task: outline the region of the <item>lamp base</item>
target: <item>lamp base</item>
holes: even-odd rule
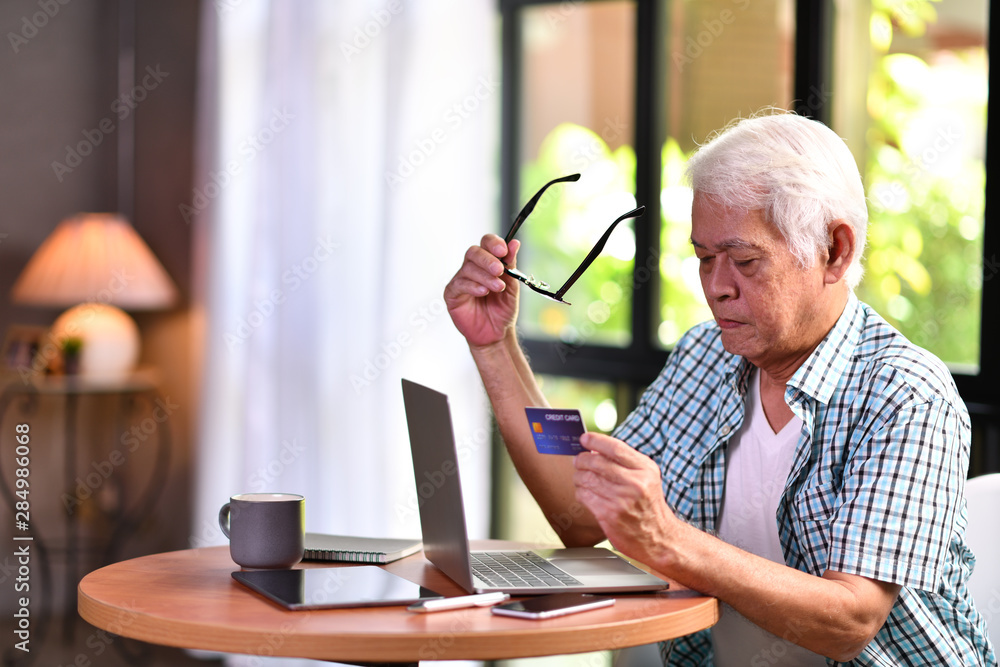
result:
[[[71,308],[58,317],[52,328],[52,336],[65,349],[67,339],[78,339],[80,343],[79,356],[79,375],[91,379],[114,379],[126,376],[134,369],[139,357],[140,343],[138,327],[132,318],[117,307],[100,303],[85,303]]]

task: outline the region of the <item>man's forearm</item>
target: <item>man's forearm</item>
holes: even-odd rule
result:
[[[483,346],[470,346],[472,355],[494,408],[508,402],[519,403],[523,405],[548,405],[537,383],[517,340],[516,334],[512,328],[502,340],[494,344]]]
[[[650,564],[688,587],[719,598],[754,623],[775,635],[823,655],[845,662],[854,658],[871,640],[884,623],[899,590],[897,586],[856,576],[827,571],[821,578],[743,551],[684,523]]]
[[[574,467],[571,457],[538,454],[529,429],[524,408],[528,406],[548,406],[547,402],[517,340],[515,331],[511,330],[502,342],[495,345],[472,349],[472,354],[485,386],[502,437],[517,471],[554,529],[566,545],[594,544],[604,538],[591,514],[576,500],[573,482]]]

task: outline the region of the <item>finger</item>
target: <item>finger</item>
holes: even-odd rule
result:
[[[574,493],[575,500],[582,504],[602,525],[610,522],[616,524],[622,515],[622,498],[615,490],[603,487],[577,486]]]
[[[604,489],[601,495],[613,495],[620,492],[622,488],[634,486],[637,475],[642,472],[623,465],[597,452],[585,452],[576,456],[574,462],[575,468],[574,475],[580,475],[577,479],[580,485],[594,489]]]
[[[575,470],[581,474],[581,482],[593,487],[597,485],[607,488],[614,488],[616,493],[621,493],[624,489],[653,488],[659,489],[661,481],[661,472],[656,463],[644,455],[629,448],[627,452],[620,452],[627,455],[628,460],[623,462],[595,451],[587,451],[577,455],[574,460]],[[586,477],[582,473],[589,473],[591,477]]]
[[[591,432],[585,432],[580,439],[580,445],[590,452],[599,454],[611,461],[628,468],[638,468],[643,467],[643,459],[647,458],[622,441],[604,434]]]
[[[503,239],[494,234],[487,234],[482,237],[480,247],[496,257],[502,260],[507,266],[512,268],[516,266],[516,255],[520,245],[520,241],[515,239],[506,244]]]
[[[577,492],[585,491],[591,494],[595,497],[606,499],[613,497],[616,492],[615,490],[618,485],[612,480],[604,476],[598,471],[587,469],[579,469],[574,472],[573,481]]]
[[[585,471],[590,472],[596,475],[604,475],[612,468],[618,465],[610,459],[595,451],[583,451],[574,458],[574,465],[577,471],[583,472]]]
[[[498,292],[502,291],[506,288],[506,284],[502,278],[502,273],[498,276],[490,271],[472,263],[463,266],[456,277],[482,285],[491,291]]]
[[[472,246],[466,251],[463,269],[470,265],[478,267],[492,275],[498,277],[503,274],[504,267],[502,262],[491,251],[478,246]]]
[[[502,238],[494,234],[490,233],[483,236],[481,240],[480,247],[497,258],[504,258],[509,252],[509,248]]]
[[[489,287],[481,282],[472,280],[458,275],[447,284],[444,293],[444,297],[446,301],[453,302],[460,300],[463,296],[470,295],[476,297],[482,297],[488,295],[491,291]]]
[[[606,483],[601,477],[579,472],[573,476],[574,496],[579,501],[594,515],[603,514],[607,504],[615,499],[616,492],[614,486]]]
[[[479,247],[472,247],[467,252],[465,261],[445,290],[446,297],[454,297],[462,295],[459,287],[467,288],[469,282],[482,286],[471,289],[467,292],[477,296],[484,296],[490,292],[502,292],[510,288],[504,272],[503,263]]]
[[[503,259],[504,261],[509,267],[514,268],[516,267],[516,257],[521,244],[519,240],[515,239],[507,244],[508,251],[507,255]]]
[[[587,488],[605,498],[611,498],[621,493],[625,489],[634,485],[633,475],[634,471],[619,464],[598,453],[583,453],[576,457],[576,468],[574,481],[578,488]]]

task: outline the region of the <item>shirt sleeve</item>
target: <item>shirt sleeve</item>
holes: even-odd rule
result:
[[[871,435],[861,439],[846,464],[839,506],[831,518],[829,569],[925,590],[934,590],[940,582],[961,503],[968,462],[968,425],[961,412],[942,397],[902,406],[880,426],[873,426]]]
[[[703,415],[712,398],[710,390],[711,384],[701,379],[718,364],[719,352],[711,348],[711,329],[706,325],[698,325],[681,337],[658,376],[644,391],[636,408],[612,433],[613,437],[624,441],[638,451],[658,461],[669,444],[666,435],[672,428],[676,433],[691,428]],[[676,409],[676,395],[689,396],[691,400],[685,402],[681,410]]]

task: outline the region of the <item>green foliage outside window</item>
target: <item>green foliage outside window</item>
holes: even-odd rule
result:
[[[915,342],[951,363],[973,365],[978,362],[981,302],[983,216],[985,200],[985,167],[983,159],[987,95],[986,78],[987,56],[983,47],[931,52],[926,59],[910,53],[891,52],[893,36],[919,37],[936,18],[933,5],[927,1],[875,0],[871,28],[872,45],[879,54],[869,80],[868,111],[870,118],[866,172],[870,223],[865,278],[858,295]]]

